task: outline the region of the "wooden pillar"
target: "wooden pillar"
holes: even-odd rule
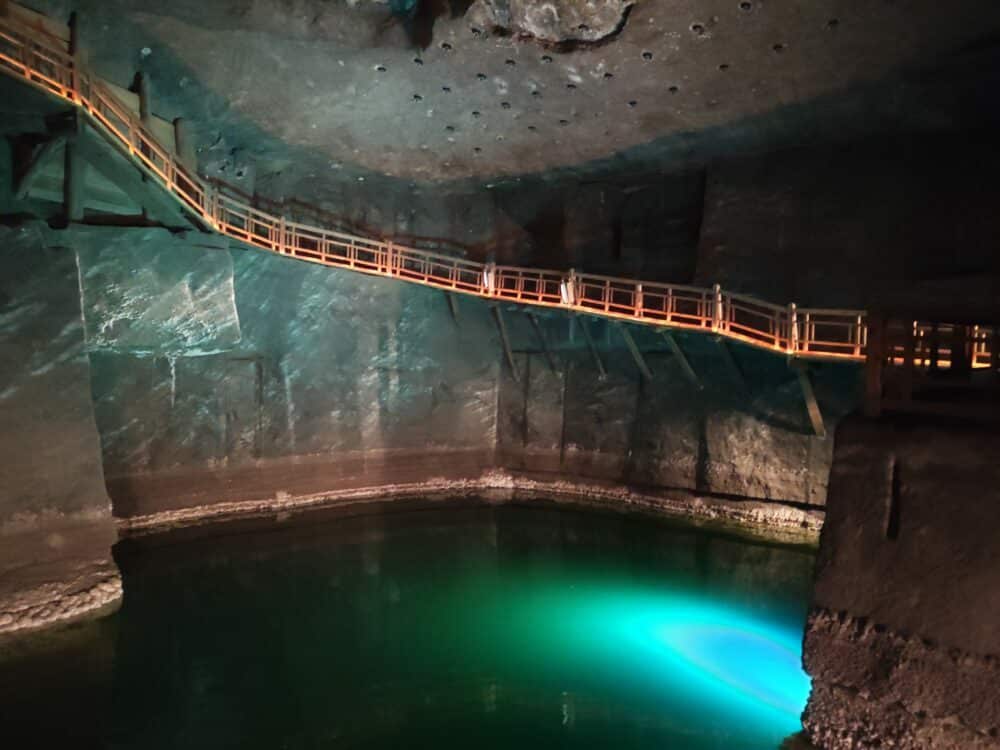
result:
[[[991,336],[989,340],[990,354],[990,369],[1000,378],[1000,327],[994,326],[991,330]]]
[[[193,172],[197,169],[197,156],[188,121],[183,118],[176,118],[173,122],[176,152],[176,157],[181,164]]]
[[[952,372],[961,373],[968,373],[971,369],[971,345],[970,327],[956,324],[952,328],[950,347],[951,353],[950,359]]]
[[[151,80],[147,74],[141,72],[136,75],[137,92],[139,99],[139,109],[140,119],[143,125],[149,128],[153,117],[151,101],[153,93]]]
[[[905,404],[912,401],[913,386],[915,363],[915,322],[907,320],[903,326],[903,359],[900,378],[901,388],[900,398]]]
[[[83,137],[83,124],[74,111],[72,131],[67,135],[65,152],[63,189],[65,218],[67,223],[83,221],[84,216],[85,186],[88,167],[87,163],[82,154],[80,141]]]
[[[874,418],[881,415],[882,399],[882,379],[886,346],[885,335],[885,319],[879,314],[871,312],[868,316],[868,341],[865,371],[865,381],[864,412],[865,416]]]

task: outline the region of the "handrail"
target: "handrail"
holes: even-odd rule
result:
[[[298,222],[259,209],[214,184],[205,182],[158,142],[136,114],[119,101],[96,75],[88,71],[60,40],[9,17],[0,17],[0,70],[78,106],[98,128],[113,139],[131,159],[177,200],[182,208],[219,233],[258,248],[310,262],[391,278],[485,298],[559,309],[659,327],[709,332],[757,347],[800,357],[864,360],[868,343],[865,311],[784,307],[742,294],[723,292],[719,286],[705,288],[581,273],[482,263]],[[976,362],[989,360],[994,340],[984,332],[976,344]]]

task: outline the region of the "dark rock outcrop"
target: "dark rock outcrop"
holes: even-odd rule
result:
[[[466,14],[466,20],[475,29],[489,31],[495,29],[536,39],[547,43],[594,42],[602,40],[618,32],[624,24],[630,7],[634,4],[636,0],[601,0],[595,1],[573,0],[549,0],[545,3],[532,0],[476,0]]]
[[[830,749],[881,746],[904,748],[983,748],[1000,746],[1000,630],[996,629],[1000,614],[1000,549],[995,532],[1000,516],[996,487],[1000,486],[1000,469],[994,459],[1000,449],[998,434],[958,425],[913,425],[901,419],[873,422],[853,418],[841,424],[831,476],[826,522],[821,535],[813,607],[805,636],[804,662],[814,681],[804,723],[816,744]]]

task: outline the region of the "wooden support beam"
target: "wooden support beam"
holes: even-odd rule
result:
[[[700,380],[683,351],[677,342],[671,331],[666,330],[662,330],[661,334],[667,342],[669,348],[681,367],[682,371],[688,380],[699,390],[703,390],[703,385]]]
[[[457,325],[459,324],[458,309],[458,301],[457,297],[454,293],[445,291],[444,294],[447,300],[450,312],[453,322]]]
[[[807,367],[800,363],[795,363],[795,368],[803,395],[807,411],[814,434],[818,437],[826,437],[826,432],[825,427],[820,408],[814,392],[811,378]]]
[[[150,218],[166,226],[182,228],[201,227],[182,210],[179,204],[154,181],[147,181],[141,170],[121,155],[114,146],[102,137],[91,137],[83,133],[77,139],[77,145],[83,158],[90,167],[124,191],[132,200],[141,205]]]
[[[904,347],[900,381],[901,385],[900,392],[900,398],[905,402],[911,401],[913,392],[915,360],[915,342],[914,327],[912,321],[905,321],[903,325],[903,343]]]
[[[495,304],[491,306],[493,316],[498,329],[505,357],[515,382],[520,383],[520,379],[516,363],[513,356],[505,323],[502,312],[499,305]]]
[[[183,118],[177,118],[173,120],[174,136],[174,140],[176,156],[181,163],[189,169],[193,171],[197,170],[197,155],[193,139],[191,135],[190,128],[188,121]]]
[[[635,343],[630,333],[625,325],[620,323],[616,323],[629,350],[642,376],[650,381],[654,378],[641,352]]]
[[[743,393],[749,396],[753,394],[743,371],[736,359],[734,354],[729,344],[726,339],[720,336],[716,336],[715,339],[727,368],[734,377]]]
[[[67,223],[83,221],[84,213],[85,189],[88,165],[83,153],[81,144],[83,139],[83,124],[80,117],[74,112],[72,132],[66,139],[64,166],[64,202],[65,216]]]
[[[865,416],[875,418],[881,415],[883,390],[882,379],[886,344],[885,340],[886,334],[884,318],[877,314],[869,314],[867,322],[868,332],[865,371],[865,381],[864,412]]]
[[[135,87],[139,100],[139,108],[140,120],[147,128],[151,125],[153,117],[152,108],[152,95],[153,97],[152,84],[149,75],[145,73],[140,72],[135,75]]]
[[[990,349],[990,368],[996,376],[1000,376],[1000,326],[994,326],[992,329],[992,335],[989,341]]]
[[[15,200],[21,200],[25,199],[33,184],[52,154],[67,143],[67,135],[56,135],[43,144],[33,157],[31,162],[18,181],[15,190]]]
[[[600,379],[604,379],[608,376],[604,366],[591,333],[584,319],[574,316],[578,323],[599,374]]]
[[[554,357],[548,345],[546,337],[537,317],[534,313],[528,312],[527,315],[535,331],[544,355],[552,372],[557,374],[559,369]]]

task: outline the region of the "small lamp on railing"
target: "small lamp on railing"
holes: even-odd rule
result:
[[[493,296],[495,293],[496,269],[496,264],[491,262],[484,267],[482,274],[482,285],[489,296]]]
[[[575,304],[576,300],[576,275],[574,269],[570,269],[569,274],[562,279],[560,283],[560,296],[563,304],[571,306]]]

